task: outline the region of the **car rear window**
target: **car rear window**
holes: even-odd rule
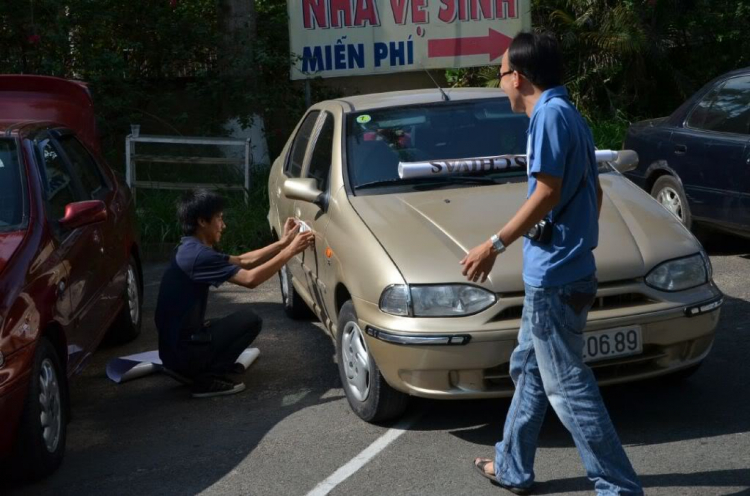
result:
[[[347,116],[347,157],[350,186],[355,189],[364,184],[398,180],[398,162],[411,162],[493,156],[507,154],[525,154],[528,117],[524,114],[514,114],[506,98],[489,99],[391,108],[355,113]],[[515,170],[491,173],[493,175],[525,175],[525,171]]]
[[[19,165],[17,146],[15,140],[5,139],[0,139],[0,232],[19,229],[24,226],[26,219],[27,202],[22,174],[22,169]]]

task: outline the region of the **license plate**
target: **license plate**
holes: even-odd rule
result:
[[[584,334],[584,341],[583,358],[585,362],[592,362],[607,359],[638,354],[642,353],[643,349],[641,331],[641,326],[630,326],[619,328],[592,332]]]

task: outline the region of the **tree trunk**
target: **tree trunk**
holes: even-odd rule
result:
[[[222,78],[229,87],[236,87],[240,85],[252,93],[255,88],[253,47],[256,36],[255,0],[218,0],[219,16],[219,27],[222,34],[222,44],[219,54],[219,70]],[[237,102],[224,101],[222,107],[222,113],[227,117],[247,114],[252,110],[247,108],[237,108]]]

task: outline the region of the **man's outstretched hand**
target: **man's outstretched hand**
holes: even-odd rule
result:
[[[464,266],[462,273],[470,282],[485,282],[494,265],[497,255],[493,249],[491,243],[487,241],[470,250],[464,258],[459,263]]]
[[[291,242],[287,249],[290,250],[291,256],[294,256],[313,246],[315,241],[314,232],[308,231],[303,233],[299,233]]]
[[[285,222],[284,227],[284,231],[281,240],[283,246],[289,246],[289,245],[299,232],[301,226],[299,222],[292,218],[288,218]]]

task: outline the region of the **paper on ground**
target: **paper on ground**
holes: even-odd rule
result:
[[[260,353],[259,348],[247,348],[242,352],[238,358],[235,363],[242,365],[246,371],[250,366],[258,357]]]
[[[136,379],[157,372],[162,371],[164,367],[159,356],[158,351],[155,350],[112,359],[107,363],[106,370],[108,378],[117,383],[120,383]],[[248,348],[241,353],[236,361],[245,371],[258,357],[260,353],[258,348]]]
[[[400,162],[398,166],[399,178],[404,179],[418,177],[426,177],[436,175],[449,175],[459,173],[471,173],[523,169],[527,167],[527,155],[501,155],[499,156],[481,157],[461,159],[439,160],[420,162]],[[618,152],[611,150],[596,150],[596,162],[605,162],[617,160]]]

